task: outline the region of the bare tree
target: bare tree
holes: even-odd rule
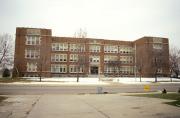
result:
[[[158,58],[156,56],[154,59],[154,67],[155,69],[154,70],[155,82],[157,82],[157,78],[158,70]]]
[[[169,61],[170,59],[170,66],[171,74],[175,74],[175,77],[179,77],[178,76],[180,72],[180,49],[176,48],[177,47],[172,47],[170,50],[170,54],[169,59],[170,57]]]
[[[86,56],[84,55],[80,55],[79,53],[78,57],[77,66],[77,82],[79,82],[79,75],[81,72],[85,74],[85,67],[89,66],[88,65],[88,61],[89,62]]]
[[[48,59],[47,54],[43,53],[48,51],[45,45],[40,45],[39,48],[39,57],[37,61],[37,69],[40,82],[41,82],[43,74],[45,70],[46,65],[48,61]]]
[[[45,67],[47,62],[47,58],[44,56],[40,56],[40,59],[39,59],[37,64],[38,74],[40,82],[41,82],[42,78],[43,70],[44,72],[44,67]]]
[[[82,68],[84,72],[85,69],[85,65],[86,67],[88,63],[89,62],[86,56],[85,55],[86,49],[85,45],[86,41],[83,41],[83,42],[77,45],[78,60],[77,63],[77,82],[79,82],[79,76],[81,67]],[[87,36],[87,32],[84,30],[80,28],[78,32],[75,32],[74,37],[77,38],[81,38],[81,40],[85,40]]]
[[[13,65],[13,61],[14,57],[13,59],[14,55],[13,57],[14,53],[14,42],[13,37],[9,34],[0,34],[0,63],[1,67],[5,67],[9,66],[12,67]]]
[[[141,76],[142,78],[142,73],[143,63],[141,58],[139,62],[138,60],[136,67],[137,67],[138,74],[139,72],[140,82],[142,81]]]
[[[84,29],[80,28],[77,32],[74,33],[74,37],[79,38],[86,38],[87,36],[87,31]]]
[[[119,77],[120,73],[121,63],[121,61],[108,61],[107,66],[114,68],[113,69],[113,76],[115,77],[117,73]]]
[[[163,60],[161,56],[161,52],[160,54],[155,56],[153,61],[155,62],[153,62],[154,70],[155,82],[157,82],[157,79],[158,75],[161,75],[162,68],[167,65],[161,60]]]

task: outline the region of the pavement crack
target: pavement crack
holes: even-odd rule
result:
[[[12,111],[8,114],[7,118],[10,118],[12,116],[13,112]]]
[[[40,100],[41,96],[35,100],[36,101],[32,103],[32,107],[26,112],[27,116],[29,115],[32,110],[39,100]]]
[[[107,118],[110,118],[110,116],[109,116],[105,113],[104,112],[97,109],[96,108],[97,111]]]
[[[84,103],[96,110],[96,111],[102,115],[106,118],[110,118],[110,116],[105,113],[94,106],[81,99]]]

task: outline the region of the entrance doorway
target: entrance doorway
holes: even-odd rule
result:
[[[94,75],[98,75],[98,67],[96,66],[92,66],[90,69],[91,74]]]

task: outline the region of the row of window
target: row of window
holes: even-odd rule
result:
[[[67,71],[67,65],[52,64],[51,67],[51,72],[54,73],[66,73]],[[70,65],[69,68],[69,72],[72,73],[77,73],[79,69],[79,73],[85,72],[84,71],[83,67],[79,67],[76,65]],[[32,63],[28,62],[27,65],[27,72],[37,72],[37,63],[30,62]]]
[[[107,53],[119,53],[117,52],[124,54],[132,53],[133,51],[133,49],[134,48],[125,46],[119,47],[119,52],[118,50],[118,46],[110,45],[105,45],[104,48],[104,52]],[[53,43],[52,46],[52,51],[68,51],[68,43]],[[84,52],[85,50],[85,45],[83,44],[70,44],[70,51],[75,52]],[[99,45],[90,45],[89,47],[89,51],[92,52],[101,52],[101,46]]]
[[[25,58],[30,59],[39,59],[40,57],[40,50],[34,50],[26,49],[25,52]],[[51,57],[51,62],[67,62],[67,54],[52,54]],[[124,64],[131,63],[133,63],[133,57],[131,56],[120,56],[120,62]],[[104,58],[104,62],[106,63],[111,61],[115,61],[119,58],[117,56],[105,55]],[[89,62],[96,62],[96,63],[100,62],[100,56],[90,56],[89,58]],[[78,60],[78,56],[80,55],[76,54],[70,54],[70,62],[77,62]]]
[[[51,57],[51,61],[54,62],[66,62],[67,60],[67,54],[53,54]],[[133,57],[131,56],[121,56],[120,58],[120,62],[123,64],[133,63]],[[105,63],[113,61],[116,61],[117,60],[117,56],[115,56],[105,55],[104,60]],[[89,62],[100,62],[100,56],[90,56],[89,58]],[[70,54],[70,62],[77,62],[78,60],[78,55],[76,54]]]
[[[75,52],[84,52],[85,50],[85,45],[83,44],[70,44],[70,51]]]
[[[104,47],[104,52],[107,53],[118,53],[118,46],[106,45]]]
[[[107,53],[118,53],[118,47],[119,49],[119,53],[131,53],[133,52],[133,48],[128,46],[124,46],[123,44],[123,46],[111,45],[105,45],[104,48],[104,52]],[[26,36],[26,45],[40,45],[41,43],[41,37],[37,35],[29,35],[31,36]],[[52,51],[68,51],[68,43],[52,43]],[[70,44],[70,51],[75,52],[84,52],[85,50],[85,44]],[[101,50],[101,46],[99,45],[90,45],[89,47],[89,51],[92,52],[100,52]],[[154,46],[156,47],[160,46],[157,44],[159,46]]]
[[[133,73],[134,71],[134,67],[126,66],[121,66],[120,68],[109,66],[105,66],[104,71],[106,73],[115,73],[113,72],[120,73],[118,72],[123,73]],[[67,71],[67,65],[53,64],[51,66],[51,72],[54,73],[66,73]],[[80,66],[80,67],[76,65],[70,65],[69,68],[69,72],[72,73],[77,73],[79,69],[79,73],[83,73],[84,71],[84,66]],[[27,72],[37,72],[37,63],[33,62],[28,62],[27,65]]]
[[[66,73],[67,71],[67,65],[66,65],[52,64],[51,67],[51,72],[54,73]],[[69,72],[72,73],[79,73],[77,72],[82,73],[84,72],[84,71],[83,67],[79,67],[75,65],[70,65],[69,68]]]
[[[132,66],[133,67],[129,66],[121,66],[120,68],[109,66],[105,66],[104,71],[104,73],[119,73],[130,74],[134,73],[134,67]]]
[[[68,44],[66,43],[53,43],[52,46],[52,51],[68,51]]]
[[[52,54],[51,57],[51,61],[54,62],[67,62],[67,54]],[[70,57],[70,62],[77,62],[78,60],[78,55],[76,54],[71,54]]]

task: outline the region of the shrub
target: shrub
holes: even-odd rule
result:
[[[3,77],[10,77],[10,70],[6,68],[5,68],[3,72]]]

